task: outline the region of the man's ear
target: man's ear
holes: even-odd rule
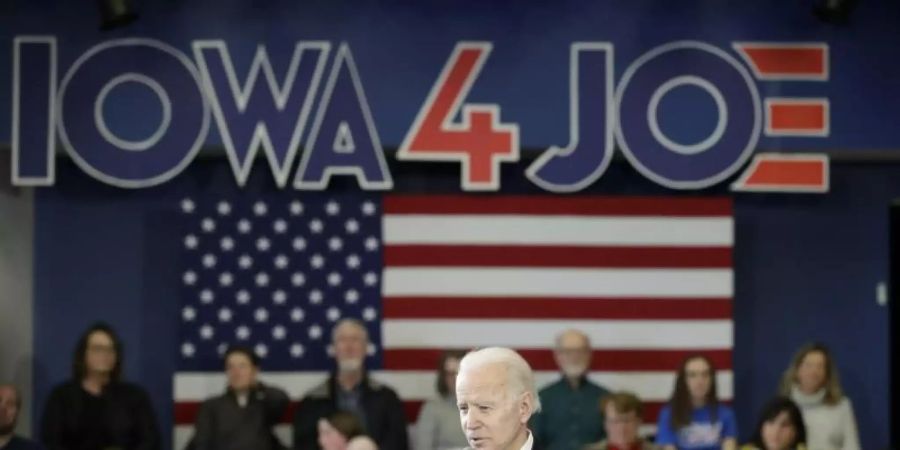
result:
[[[533,394],[529,391],[522,394],[518,405],[521,423],[527,424],[534,411],[534,401]]]

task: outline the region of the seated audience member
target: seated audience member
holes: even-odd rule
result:
[[[543,410],[532,417],[530,424],[537,445],[547,450],[578,450],[588,443],[600,441],[604,436],[602,413],[597,406],[602,397],[609,393],[606,389],[590,381],[587,377],[590,367],[592,352],[588,336],[579,330],[568,330],[557,336],[554,351],[555,361],[561,373],[559,380],[541,389],[539,394]]]
[[[22,401],[18,391],[13,385],[5,384],[0,384],[0,450],[40,450],[41,448],[38,444],[28,439],[15,435],[15,430]]]
[[[742,447],[742,450],[802,450],[806,448],[806,432],[801,413],[796,404],[788,398],[779,396],[769,401],[763,409],[750,443]]]
[[[362,322],[352,319],[344,319],[337,323],[332,331],[332,346],[337,368],[324,383],[308,392],[300,404],[294,419],[294,447],[299,450],[312,450],[318,447],[318,424],[320,419],[338,411],[344,411],[353,414],[363,426],[366,433],[384,450],[408,450],[407,428],[403,404],[393,389],[368,378],[364,365],[368,344],[368,333]]]
[[[245,449],[264,450],[283,449],[283,445],[273,433],[273,428],[284,413],[289,403],[289,398],[283,390],[263,384],[257,379],[259,371],[259,358],[250,350],[243,347],[232,347],[224,354],[225,368],[228,385],[226,391],[219,396],[207,400],[201,405],[196,422],[196,429],[193,448],[197,450],[241,450]]]
[[[318,431],[318,441],[319,445],[322,450],[377,450],[377,445],[369,438],[364,434],[364,430],[360,422],[352,413],[342,411],[338,411],[325,418],[320,418],[317,425]]]
[[[600,403],[600,409],[604,418],[604,426],[606,434],[606,439],[594,444],[585,447],[584,450],[655,450],[655,445],[639,437],[639,431],[642,421],[643,406],[637,396],[630,392],[620,391],[603,397]]]
[[[781,394],[790,397],[800,408],[806,428],[807,438],[807,446],[812,450],[858,450],[860,445],[852,404],[842,391],[835,363],[828,350],[824,345],[816,343],[804,346],[795,355],[782,380]]]
[[[460,361],[465,353],[461,351],[446,351],[441,356],[438,365],[436,387],[438,396],[426,402],[421,410],[415,430],[416,443],[416,450],[441,450],[467,447],[465,436],[460,426],[459,415],[456,403],[455,386]]]
[[[145,391],[136,385],[124,382],[121,377],[123,354],[122,345],[114,331],[107,324],[96,324],[87,330],[79,340],[74,353],[72,379],[53,388],[44,409],[41,427],[41,439],[48,450],[156,450],[160,448],[160,436],[153,408]]]
[[[658,418],[657,445],[666,450],[732,450],[737,448],[737,430],[735,414],[728,406],[720,404],[717,395],[715,369],[708,358],[699,355],[686,358],[678,372],[671,400],[661,411]]]

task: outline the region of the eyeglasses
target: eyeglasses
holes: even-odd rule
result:
[[[116,349],[112,346],[102,345],[89,345],[87,348],[88,351],[94,353],[99,353],[114,354]]]

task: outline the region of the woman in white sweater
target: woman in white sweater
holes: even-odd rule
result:
[[[859,450],[860,446],[856,423],[851,402],[842,392],[836,367],[828,349],[822,344],[814,343],[802,346],[794,356],[782,379],[781,394],[790,397],[800,407],[807,432],[807,445],[810,450]]]

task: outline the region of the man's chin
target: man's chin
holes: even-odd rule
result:
[[[12,434],[15,431],[16,423],[0,426],[0,436],[4,436]]]

